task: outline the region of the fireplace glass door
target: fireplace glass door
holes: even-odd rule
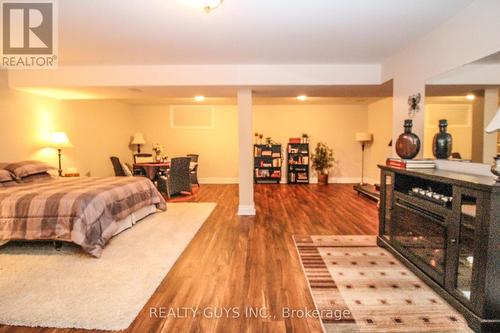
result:
[[[410,258],[414,263],[429,274],[432,278],[441,283],[444,282],[446,247],[446,239],[447,235],[444,217],[429,212],[405,201],[396,200],[394,212],[397,221],[401,221],[401,223],[394,224],[393,234],[393,238],[401,249],[408,253]]]

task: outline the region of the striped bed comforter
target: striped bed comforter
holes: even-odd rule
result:
[[[103,249],[108,240],[113,236],[118,227],[116,222],[125,218],[134,212],[146,206],[155,205],[162,210],[166,210],[166,202],[150,180],[142,177],[116,177],[102,178],[80,177],[78,178],[52,178],[42,182],[22,184],[11,187],[0,188],[0,240],[56,240],[72,242],[81,246],[84,251],[96,257],[100,257]]]

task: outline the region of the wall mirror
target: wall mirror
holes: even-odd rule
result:
[[[467,161],[479,163],[491,163],[492,157],[500,152],[500,142],[498,133],[487,134],[484,130],[495,114],[499,107],[500,85],[500,52],[498,52],[451,71],[427,81],[426,86],[426,102],[424,122],[424,133],[423,154],[424,158],[434,158],[432,146],[434,136],[439,130],[439,119],[446,119],[448,124],[446,131],[452,135],[452,155],[450,159],[461,161]]]

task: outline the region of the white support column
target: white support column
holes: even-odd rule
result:
[[[486,128],[489,123],[493,118],[498,110],[499,100],[499,94],[498,89],[494,88],[485,89],[484,96],[484,128]],[[490,163],[493,157],[497,155],[497,132],[489,134],[483,131],[483,163]]]
[[[252,91],[248,88],[243,88],[238,90],[237,96],[238,110],[238,127],[239,131],[238,135],[239,139],[239,200],[238,215],[255,215],[253,183],[253,137],[252,133],[253,129],[252,98]]]

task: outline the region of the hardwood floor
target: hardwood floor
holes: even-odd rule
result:
[[[337,184],[328,186],[308,185],[255,185],[255,198],[257,213],[255,217],[236,217],[238,201],[238,185],[202,185],[196,201],[209,201],[218,203],[217,207],[160,285],[155,293],[126,332],[322,332],[319,320],[312,318],[282,318],[282,308],[299,309],[314,308],[292,239],[293,234],[376,234],[378,224],[376,203],[354,193],[352,185]],[[188,307],[217,310],[217,316],[222,309],[237,308],[241,318],[205,318],[201,316],[181,318],[157,318],[149,316],[151,308],[156,311]],[[0,333],[37,332],[89,332],[82,330],[29,328],[2,326]],[[247,318],[243,312],[248,307],[265,308],[270,318]]]

